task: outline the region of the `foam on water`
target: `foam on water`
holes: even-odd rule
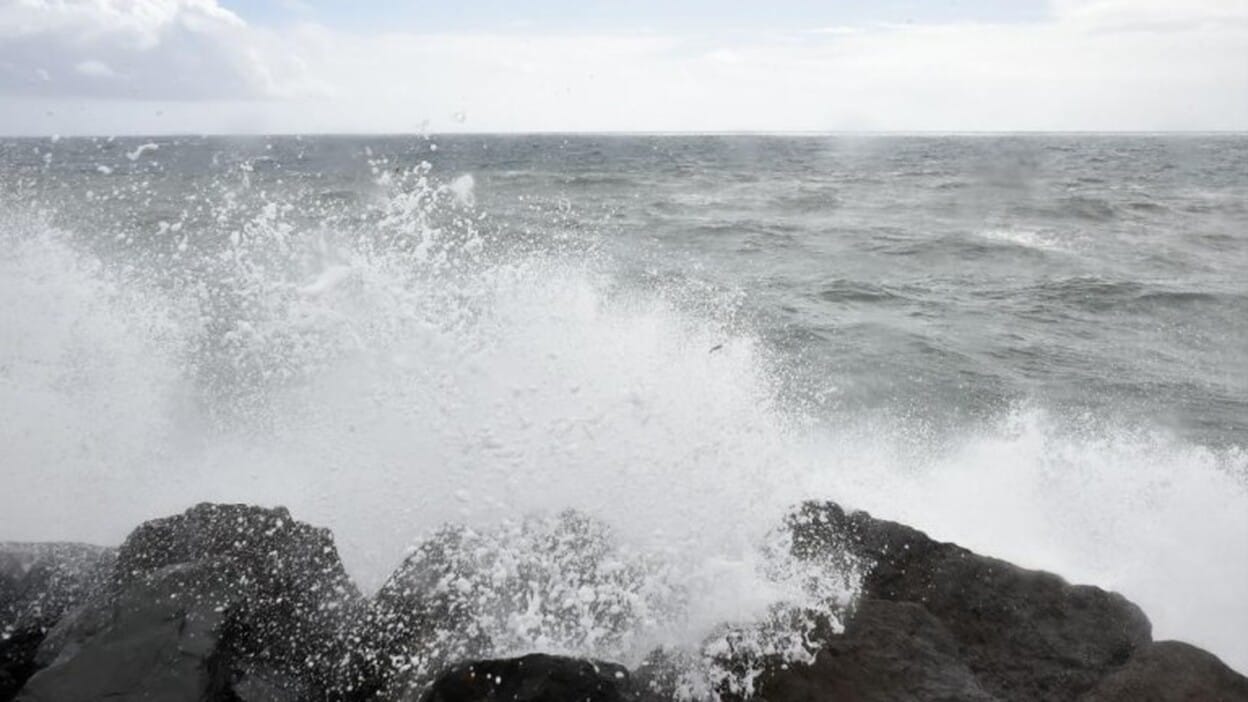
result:
[[[1051,232],[1016,228],[993,228],[984,230],[978,234],[985,239],[992,241],[1015,245],[1026,248],[1047,251],[1068,251],[1068,245]]]
[[[590,261],[571,260],[554,252],[499,257],[466,217],[440,229],[431,216],[467,206],[463,188],[437,188],[419,179],[382,202],[367,235],[296,232],[272,202],[219,239],[228,243],[216,252],[186,241],[159,255],[123,251],[122,262],[105,263],[36,219],[5,234],[3,305],[6,312],[3,443],[10,450],[7,489],[0,501],[6,538],[117,541],[138,522],[204,500],[288,505],[299,518],[332,528],[350,569],[367,589],[375,587],[398,565],[407,548],[447,522],[467,524],[487,535],[480,548],[503,552],[532,550],[506,526],[573,507],[610,526],[628,565],[641,573],[645,590],[669,594],[631,629],[608,638],[594,634],[601,621],[538,621],[482,601],[482,623],[502,653],[557,648],[636,662],[656,646],[696,646],[724,624],[764,622],[778,603],[843,604],[853,584],[831,573],[818,587],[773,544],[780,517],[795,500],[788,447],[795,429],[773,403],[766,363],[755,340],[683,314],[663,296],[627,292]],[[792,633],[751,639],[764,652],[802,653]],[[584,597],[558,589],[534,598]]]
[[[966,427],[958,436],[934,436],[916,419],[869,416],[806,417],[778,402],[777,381],[786,363],[725,315],[693,315],[674,289],[644,290],[621,283],[606,257],[527,249],[476,224],[470,179],[442,188],[420,169],[410,178],[380,177],[388,193],[355,231],[298,231],[284,203],[269,203],[215,236],[219,247],[187,240],[163,254],[96,255],[35,217],[7,216],[0,255],[0,442],[7,453],[0,522],[4,538],[116,542],[137,523],[205,499],[288,505],[300,519],[332,528],[348,566],[365,587],[378,587],[411,546],[446,522],[469,524],[494,551],[526,551],[514,525],[573,507],[609,526],[624,561],[642,570],[649,592],[670,593],[648,623],[608,636],[556,626],[494,611],[487,627],[506,652],[560,646],[635,662],[654,645],[696,645],[722,622],[764,622],[775,602],[841,601],[853,588],[835,577],[814,593],[765,546],[786,510],[802,498],[830,498],[906,522],[978,550],[1125,592],[1151,614],[1159,635],[1194,639],[1245,669],[1248,653],[1238,626],[1248,615],[1241,593],[1248,584],[1248,460],[1241,448],[1213,451],[1153,432],[1084,421],[1057,421],[1040,408],[1018,408],[995,425]],[[758,645],[798,653],[793,639],[774,636]]]
[[[1085,582],[1120,591],[1141,606],[1153,622],[1155,639],[1185,639],[1212,650],[1240,670],[1248,666],[1248,645],[1242,635],[1242,622],[1248,620],[1248,604],[1241,595],[1248,583],[1248,452],[1239,447],[1215,450],[1195,445],[1160,430],[1116,425],[1090,417],[1060,418],[1041,408],[1022,406],[986,426],[968,429],[961,435],[932,443],[910,424],[865,422],[836,435],[819,437],[822,483],[817,478],[807,491],[832,496],[881,516],[918,526],[938,538],[1029,567],[1053,571],[1074,582]]]

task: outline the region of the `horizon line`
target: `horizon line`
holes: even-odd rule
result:
[[[795,137],[844,136],[1028,136],[1062,135],[1069,136],[1223,136],[1248,135],[1248,128],[1237,129],[1107,130],[936,130],[570,130],[464,131],[428,132],[376,131],[340,131],[204,132],[184,131],[108,133],[22,133],[0,134],[0,139],[81,139],[118,138],[263,138],[267,137],[344,138],[378,137],[389,138],[496,137],[550,136],[599,137],[670,137],[716,136]]]

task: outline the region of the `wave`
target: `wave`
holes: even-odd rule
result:
[[[1049,307],[1101,310],[1137,311],[1152,314],[1164,309],[1184,310],[1195,306],[1237,308],[1245,303],[1245,297],[1241,294],[1216,290],[1183,289],[1159,284],[1129,280],[1116,280],[1092,276],[1059,278],[1009,290],[996,291],[992,295],[1002,299],[1011,298]]]
[[[978,235],[987,240],[1008,244],[1030,249],[1061,252],[1069,251],[1070,247],[1058,237],[1050,232],[1032,229],[1016,228],[995,228],[982,231]]]
[[[923,437],[922,423],[892,419],[861,423],[826,442],[825,490],[833,490],[850,503],[894,519],[920,525],[935,536],[1027,566],[1051,570],[1077,582],[1089,582],[1121,591],[1141,605],[1153,621],[1156,638],[1179,638],[1207,645],[1238,667],[1248,660],[1248,648],[1226,619],[1242,620],[1248,609],[1229,584],[1246,582],[1248,565],[1230,555],[1248,548],[1245,514],[1248,507],[1248,453],[1241,447],[1217,450],[1195,445],[1156,429],[1124,427],[1086,416],[1063,417],[1034,406],[1020,405],[994,421],[934,444]]]
[[[596,188],[598,187],[615,189],[620,188],[634,188],[641,184],[637,179],[626,174],[608,173],[580,173],[575,175],[559,177],[556,181],[574,187]]]
[[[907,297],[887,287],[859,281],[843,280],[837,280],[826,284],[818,294],[819,299],[827,302],[870,303],[891,303],[908,301]]]
[[[778,581],[767,543],[796,494],[786,489],[784,476],[797,466],[785,456],[795,428],[776,404],[760,344],[715,322],[691,318],[663,296],[623,290],[589,257],[552,250],[525,253],[473,225],[454,189],[432,184],[394,192],[358,231],[297,231],[280,207],[263,206],[237,229],[203,233],[219,240],[164,251],[121,249],[107,256],[84,250],[75,235],[35,219],[5,230],[0,303],[11,312],[0,354],[5,384],[0,439],[8,457],[6,487],[0,502],[5,538],[119,541],[132,523],[202,500],[284,504],[303,519],[332,527],[349,568],[367,587],[381,584],[407,548],[448,522],[483,529],[574,508],[610,525],[626,550],[653,554],[652,587],[687,593],[688,607],[628,636],[610,638],[611,649],[589,652],[635,663],[656,644],[695,645],[723,623],[766,618],[777,603],[839,596],[810,591],[800,573]],[[522,648],[524,630],[505,639]]]
[[[710,634],[717,623],[758,621],[776,601],[802,602],[812,594],[770,576],[763,545],[788,508],[802,499],[826,497],[902,520],[978,550],[1123,591],[1153,615],[1158,635],[1191,639],[1244,668],[1248,652],[1238,628],[1248,607],[1233,584],[1248,581],[1248,565],[1233,556],[1248,550],[1248,457],[1240,447],[1213,450],[1154,431],[1020,405],[991,421],[938,431],[923,413],[870,411],[850,406],[820,417],[785,404],[778,389],[794,369],[749,330],[684,299],[681,289],[629,286],[606,254],[574,244],[518,242],[504,229],[487,228],[465,200],[424,171],[396,178],[387,170],[368,212],[307,225],[291,202],[233,203],[218,225],[178,234],[187,245],[156,246],[140,235],[118,241],[112,232],[61,230],[38,217],[5,212],[0,259],[0,443],[6,451],[6,488],[0,496],[4,538],[118,541],[132,524],[204,500],[284,504],[302,519],[332,527],[349,568],[366,585],[378,586],[412,545],[450,521],[484,532],[574,507],[610,526],[627,552],[652,554],[656,589],[696,593],[667,627],[612,639],[608,656],[629,662],[657,643],[688,646]],[[828,290],[841,299],[875,300],[887,290],[837,283]],[[540,645],[513,631],[512,648]]]
[[[767,206],[779,212],[801,214],[824,213],[832,213],[844,206],[844,201],[838,189],[826,186],[796,185],[772,196],[767,200]]]
[[[1045,221],[1058,220],[1070,220],[1100,223],[1109,222],[1120,218],[1122,213],[1116,205],[1103,198],[1074,196],[1056,199],[1052,205],[1044,206],[1036,204],[1019,205],[1011,208],[1017,216],[1041,219]]]

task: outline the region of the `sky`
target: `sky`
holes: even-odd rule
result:
[[[1248,0],[458,0],[0,0],[0,135],[267,133],[878,131],[1248,131]]]

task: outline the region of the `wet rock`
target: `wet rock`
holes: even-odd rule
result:
[[[518,658],[478,661],[458,666],[440,675],[422,698],[420,702],[483,702],[497,700],[520,702],[630,702],[638,698],[632,693],[628,671],[621,666],[609,663],[541,654],[534,654]]]
[[[818,652],[812,664],[797,666],[771,677],[762,687],[759,697],[768,700],[805,700],[828,699],[864,702],[889,702],[901,700],[988,702],[997,699],[987,692],[961,657],[958,643],[950,631],[923,607],[914,603],[879,600],[863,600],[842,635],[834,637]]]
[[[618,648],[619,639],[637,630],[643,618],[659,616],[669,594],[646,577],[644,560],[621,550],[604,524],[572,510],[556,515],[535,517],[482,532],[456,526],[442,529],[418,546],[384,585],[372,602],[359,649],[360,671],[356,677],[388,699],[416,701],[438,672],[461,662],[481,658],[499,650],[515,650],[537,639],[558,650],[586,651]]]
[[[82,544],[62,543],[38,544],[0,543],[0,701],[10,700],[39,666],[35,656],[49,630],[77,607],[102,591],[114,558],[114,550]]]
[[[1124,664],[1137,649],[1151,642],[1151,626],[1140,609],[1119,595],[1095,587],[1071,585],[1054,574],[1024,569],[1000,560],[981,556],[955,545],[932,540],[923,533],[900,524],[876,519],[863,512],[847,513],[833,503],[807,503],[791,519],[795,553],[802,557],[825,557],[829,553],[839,553],[867,564],[861,594],[864,604],[874,600],[912,604],[923,612],[913,614],[915,622],[922,622],[933,654],[939,651],[948,658],[949,672],[961,680],[969,670],[982,693],[1001,699],[1071,700],[1093,688],[1104,675]],[[880,632],[880,606],[863,604],[851,618],[845,637],[833,637],[821,653],[825,670],[840,649],[863,638],[859,616],[871,616],[870,625]],[[926,686],[943,663],[932,657],[926,670],[913,678],[913,688],[897,691],[895,698],[927,698]],[[853,649],[863,655],[870,653],[874,664],[887,665],[889,651]],[[809,675],[801,666],[793,666],[794,673],[779,673],[769,684],[778,686],[784,675]],[[882,637],[871,644],[877,647],[894,635],[896,625],[882,628]],[[906,659],[905,645],[893,650],[898,666]],[[943,629],[949,638],[934,633]],[[891,681],[903,684],[905,676]]]
[[[357,656],[357,676],[362,688],[376,692],[386,688],[386,698],[416,698],[435,672],[458,662],[483,656],[492,642],[475,617],[491,584],[475,576],[485,566],[478,557],[479,544],[474,533],[462,528],[449,527],[440,531],[416,548],[386,582],[371,603],[363,630],[363,647]]]
[[[111,570],[115,557],[115,549],[75,543],[1,543],[0,548],[0,631],[32,622],[54,623],[70,609],[84,601],[100,590]]]
[[[1153,643],[1138,650],[1123,667],[1109,674],[1090,692],[1081,698],[1082,702],[1248,702],[1248,679],[1232,670],[1214,655],[1187,644],[1173,641]]]
[[[643,555],[623,551],[602,524],[574,512],[512,524],[491,533],[451,527],[437,533],[414,551],[371,602],[364,601],[348,580],[328,532],[294,521],[284,509],[208,504],[139,527],[118,551],[67,545],[0,547],[0,608],[8,638],[0,642],[0,691],[23,702],[113,700],[469,702],[479,700],[648,702],[671,699],[693,670],[740,674],[740,688],[703,678],[721,699],[798,700],[1084,700],[1248,700],[1248,682],[1209,653],[1177,642],[1152,643],[1148,619],[1123,597],[935,541],[914,529],[825,503],[807,503],[786,522],[791,538],[776,548],[799,559],[803,578],[862,576],[857,599],[775,610],[772,623],[814,650],[809,663],[782,662],[776,653],[792,647],[750,646],[731,624],[700,651],[659,651],[633,674],[616,664],[541,654],[505,659],[488,658],[492,651],[520,650],[536,639],[562,651],[626,650],[638,628],[688,604],[678,591],[660,593]]]
[[[355,604],[359,595],[348,580],[328,531],[294,521],[286,510],[233,505],[201,504],[180,515],[145,523],[132,533],[119,550],[106,593],[52,631],[38,656],[49,664],[29,680],[17,699],[32,702],[37,700],[154,699],[314,699],[331,695],[337,686],[336,667],[344,652],[346,614]]]
[[[44,635],[37,629],[23,629],[10,632],[0,643],[0,700],[6,702],[14,697],[26,681],[37,669],[35,662],[36,651]]]

